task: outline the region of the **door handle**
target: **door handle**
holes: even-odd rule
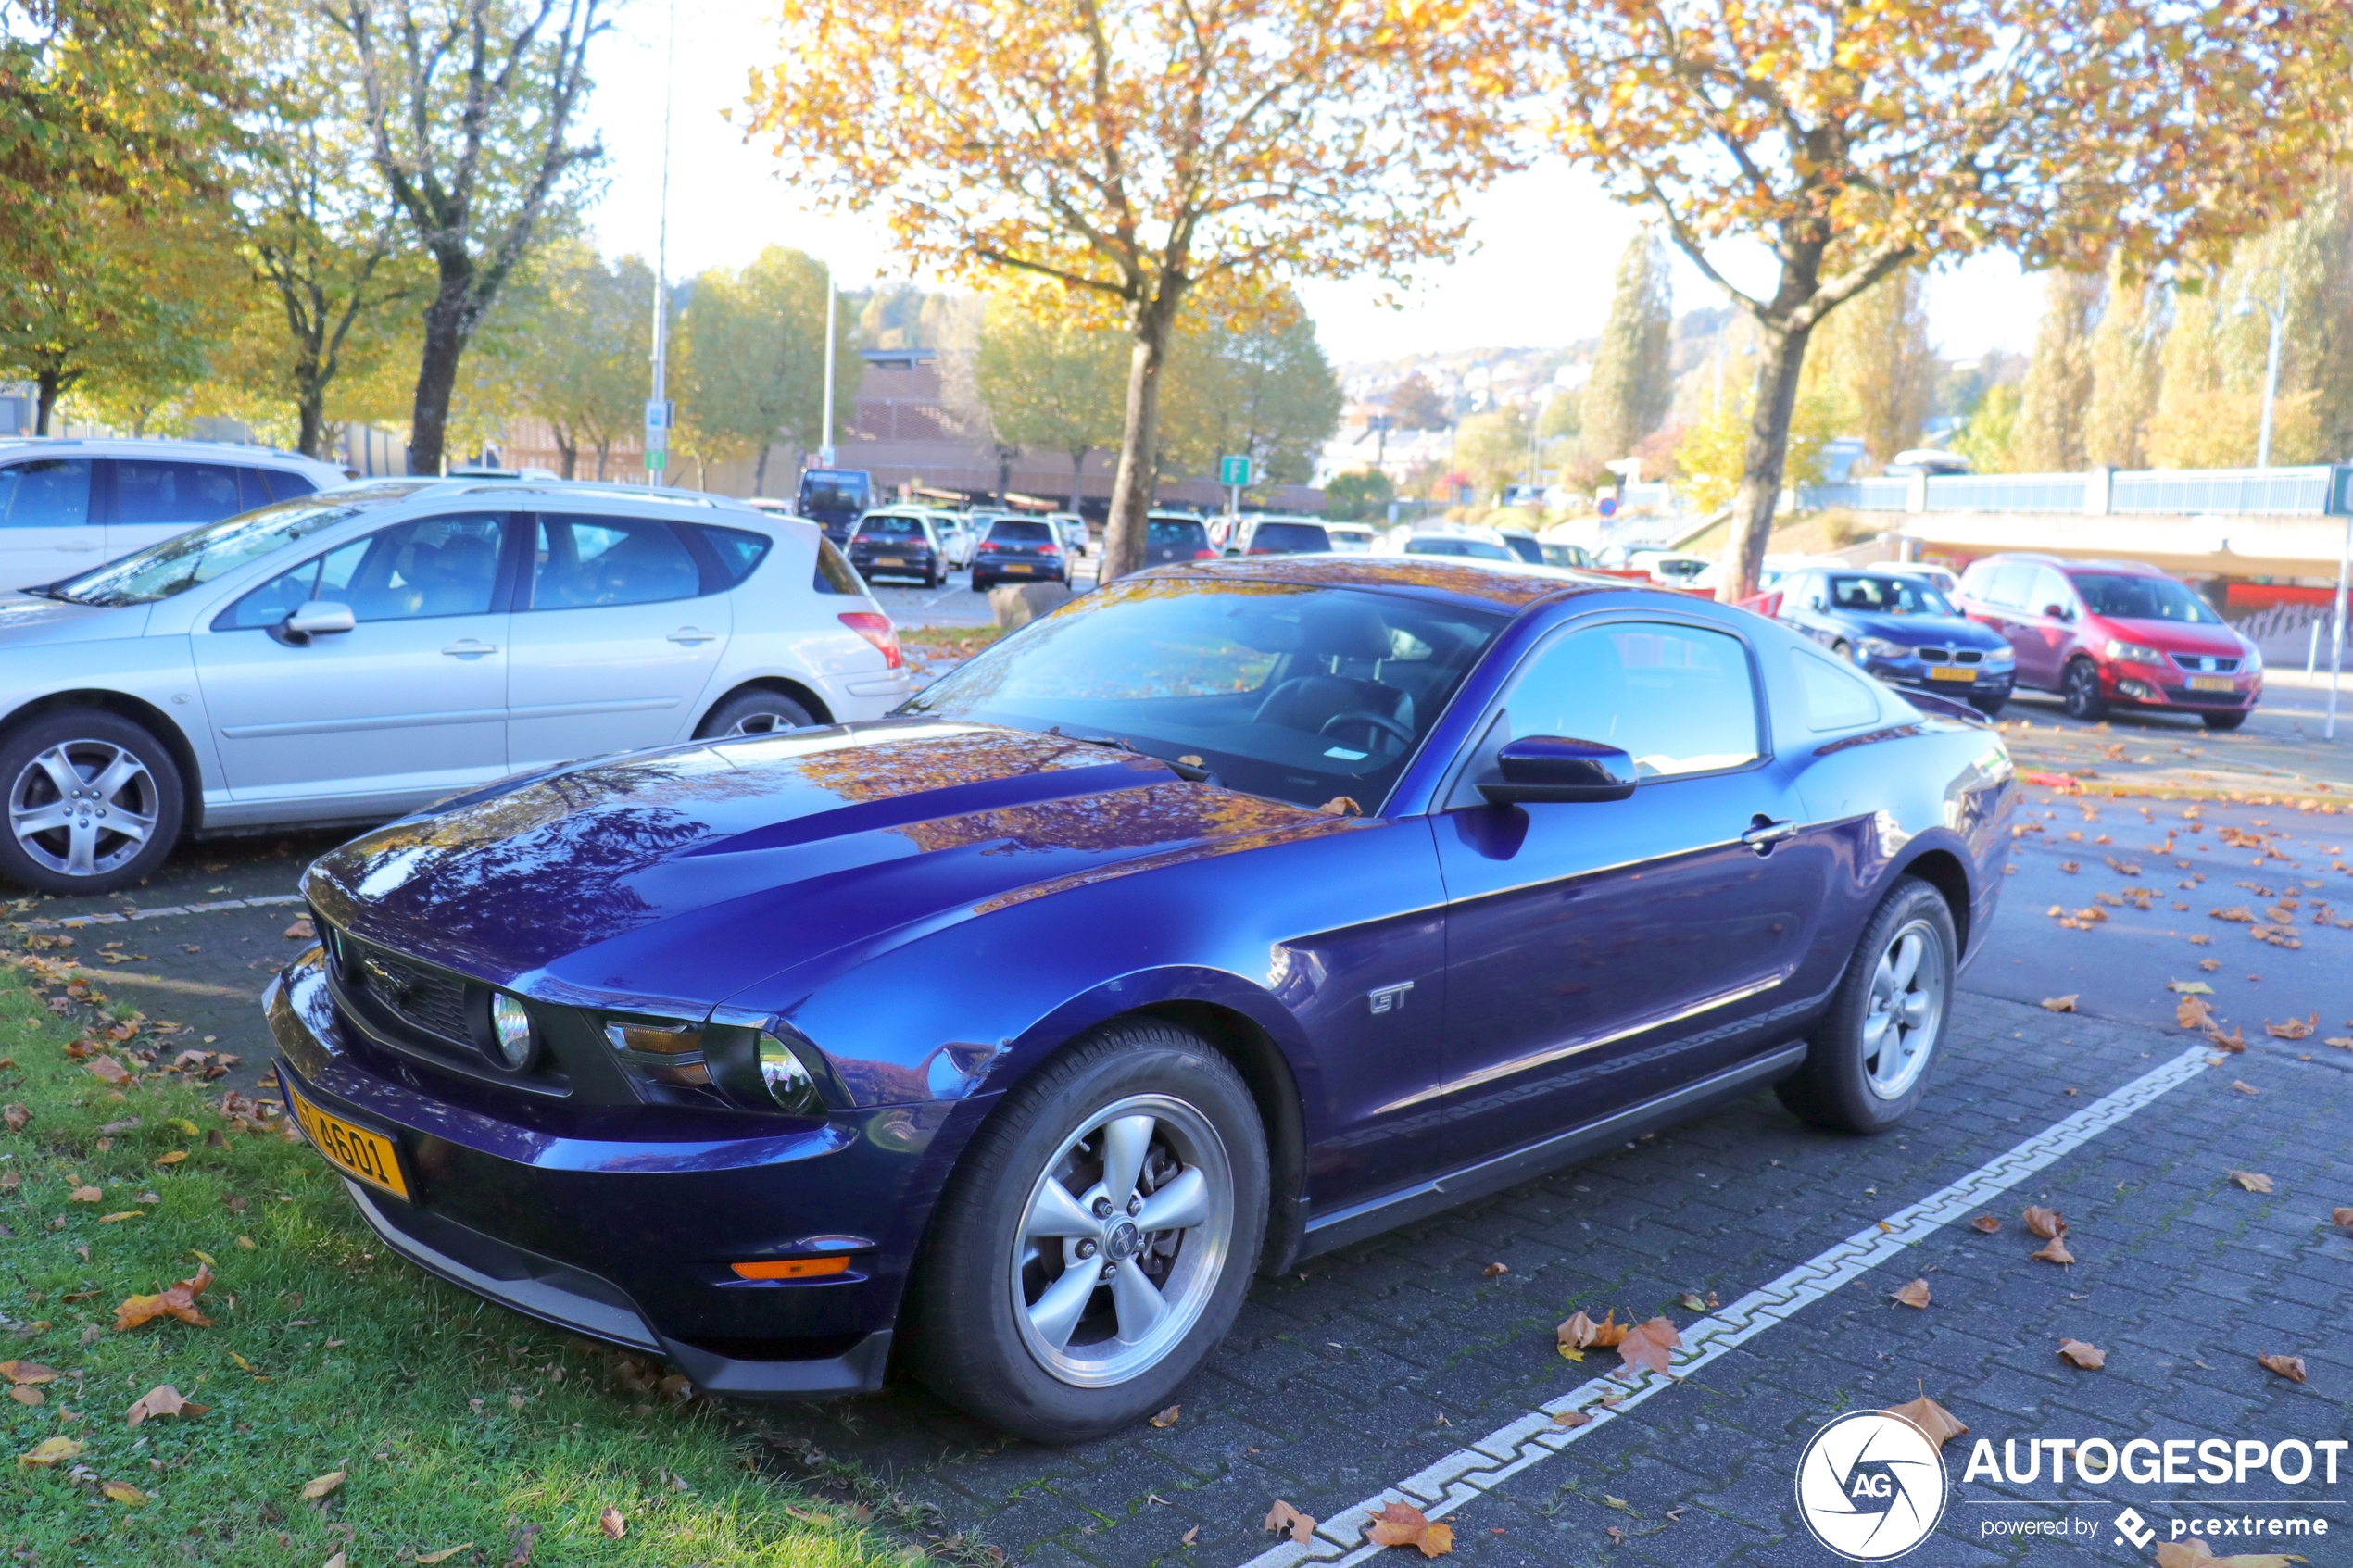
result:
[[[1774,846],[1796,836],[1800,830],[1793,820],[1772,820],[1758,812],[1753,819],[1751,827],[1741,834],[1741,842],[1750,847],[1761,857],[1769,854]]]
[[[497,646],[475,639],[465,638],[447,646],[441,651],[447,656],[460,658],[472,658],[497,652]]]
[[[690,646],[715,640],[717,634],[703,633],[693,627],[686,627],[671,633],[667,639],[674,643]]]

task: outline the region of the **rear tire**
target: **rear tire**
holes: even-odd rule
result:
[[[2249,715],[2246,709],[2233,712],[2210,712],[2202,715],[2203,722],[2208,730],[2220,732],[2235,731],[2243,725]]]
[[[41,892],[64,895],[103,894],[139,883],[156,870],[175,847],[184,818],[184,785],[172,755],[156,735],[133,721],[101,709],[71,709],[45,714],[11,732],[0,745],[0,791],[4,791],[7,830],[0,834],[0,874]]]
[[[1978,696],[1969,698],[1970,705],[1989,719],[1996,717],[2007,704],[2007,696]]]
[[[1899,881],[1867,923],[1847,972],[1810,1042],[1805,1064],[1775,1089],[1787,1109],[1814,1125],[1857,1134],[1881,1134],[1900,1123],[1919,1100],[1931,1077],[1950,1014],[1960,951],[1950,909],[1939,890],[1909,875]]]
[[[2061,691],[2065,710],[2070,717],[2085,722],[2095,722],[2107,717],[2109,707],[2101,692],[2097,668],[2090,659],[2079,657],[2068,665],[2062,675]]]
[[[982,576],[975,571],[971,579],[971,588],[976,592],[986,592],[993,584]]]
[[[915,1374],[940,1397],[997,1427],[1042,1443],[1067,1444],[1109,1434],[1164,1407],[1230,1328],[1256,1264],[1267,1218],[1268,1168],[1265,1135],[1254,1102],[1236,1069],[1197,1035],[1157,1020],[1117,1022],[1064,1050],[1015,1086],[976,1135],[941,1197],[910,1292],[906,1349]],[[1176,1223],[1151,1230],[1139,1226],[1156,1214]],[[1121,1175],[1122,1148],[1134,1173]]]
[[[818,721],[795,699],[767,688],[754,688],[730,696],[708,713],[696,730],[697,740],[769,734],[814,726]]]

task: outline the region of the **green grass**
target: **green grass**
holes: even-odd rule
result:
[[[229,1129],[206,1085],[157,1074],[112,1090],[64,1048],[109,1020],[86,1003],[62,1020],[13,972],[0,976],[0,1096],[31,1114],[0,1142],[0,1354],[57,1369],[39,1406],[0,1399],[6,1445],[0,1550],[39,1565],[320,1564],[342,1549],[351,1568],[398,1563],[472,1541],[449,1564],[510,1564],[522,1532],[535,1524],[531,1563],[859,1568],[921,1560],[925,1534],[949,1556],[981,1557],[967,1542],[935,1543],[922,1519],[864,1483],[784,1480],[748,1409],[666,1398],[648,1385],[669,1372],[544,1328],[434,1280],[381,1248],[314,1152],[272,1132]],[[116,1304],[196,1273],[202,1251],[218,1274],[197,1303],[212,1327],[163,1319],[119,1333]],[[126,1425],[132,1402],[162,1383],[209,1411]],[[101,1042],[128,1067],[147,1048],[165,1065],[190,1037],[158,1038],[145,1023],[132,1039]],[[71,1461],[31,1469],[16,1458],[56,1436],[85,1444]],[[321,1501],[303,1501],[303,1484],[337,1469],[348,1477]],[[910,1534],[860,1526],[862,1489],[875,1511]],[[126,1504],[101,1494],[105,1482],[131,1483],[147,1500]],[[626,1519],[620,1540],[599,1531],[605,1508]],[[77,1182],[103,1189],[99,1203],[69,1200]],[[136,1116],[140,1125],[105,1136],[102,1126]]]

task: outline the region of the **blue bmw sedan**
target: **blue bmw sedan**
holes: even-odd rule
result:
[[[324,857],[306,875],[321,943],[289,966],[265,998],[291,1109],[385,1244],[424,1269],[528,1314],[675,1361],[703,1389],[740,1395],[834,1395],[876,1388],[893,1357],[948,1399],[1003,1429],[1050,1442],[1104,1433],[1164,1406],[1233,1322],[1250,1278],[1514,1184],[1768,1085],[1806,1121],[1865,1135],[1894,1126],[1930,1088],[1959,970],[1987,932],[2015,786],[2000,738],[1963,706],[1899,696],[1784,626],[1682,595],[1514,564],[1339,555],[1183,563],[1120,580],[1007,638],[884,720],[700,742],[522,775],[394,822]]]
[[[2017,672],[2014,648],[2003,635],[1967,617],[1921,575],[1866,570],[1806,569],[1780,581],[1780,620],[1891,684],[1926,690],[1969,703],[1989,717],[1998,713],[2009,697]]]

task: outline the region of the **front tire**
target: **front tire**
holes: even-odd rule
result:
[[[2234,731],[2242,727],[2249,715],[2246,710],[2230,712],[2210,712],[2201,715],[2204,724],[2210,731],[2224,732]]]
[[[1103,1436],[1164,1407],[1232,1325],[1265,1238],[1268,1185],[1266,1144],[1255,1104],[1236,1069],[1198,1035],[1162,1022],[1115,1024],[1063,1051],[1014,1088],[976,1136],[942,1198],[911,1292],[908,1350],[915,1374],[944,1399],[999,1428],[1041,1443],[1064,1444]]]
[[[2101,692],[2097,668],[2089,659],[2078,658],[2068,665],[2062,675],[2061,689],[2065,711],[2071,717],[2084,722],[2096,722],[2107,716],[2108,709],[2107,701]]]
[[[6,832],[0,835],[0,874],[44,893],[69,895],[107,893],[143,881],[170,854],[184,817],[184,786],[172,755],[156,735],[129,720],[99,709],[58,711],[34,720],[0,741],[0,790],[6,790]]]
[[[1932,1071],[1949,1016],[1960,951],[1950,909],[1941,893],[1928,883],[1908,876],[1901,880],[1868,922],[1853,960],[1798,1073],[1775,1086],[1787,1109],[1814,1125],[1859,1134],[1880,1134],[1899,1123],[1920,1099]]]
[[[724,738],[769,734],[813,726],[817,721],[801,704],[790,697],[767,688],[756,688],[732,695],[708,713],[696,731],[696,739]]]

